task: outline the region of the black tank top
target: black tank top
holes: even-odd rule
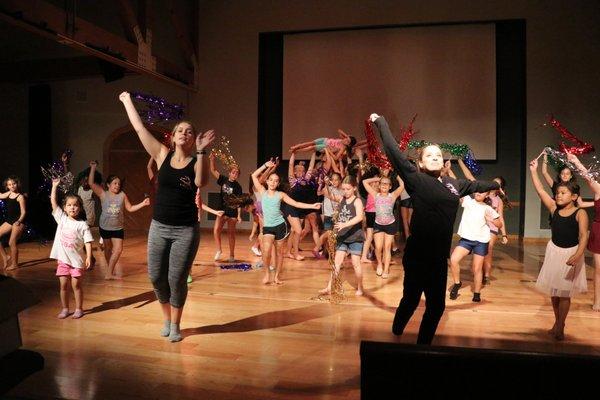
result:
[[[578,245],[579,241],[579,225],[576,216],[580,209],[578,209],[569,216],[564,217],[559,214],[558,209],[553,213],[551,226],[552,236],[552,242],[557,246],[563,248],[570,248]]]
[[[158,172],[158,181],[155,206],[154,205],[153,219],[161,223],[174,226],[192,226],[197,224],[197,208],[195,202],[196,186],[194,182],[195,176],[194,166],[196,161],[195,156],[183,169],[175,169],[170,165],[173,152],[169,152]]]
[[[18,194],[18,196],[14,198],[9,198],[11,197],[6,198],[5,202],[6,210],[6,222],[12,224],[17,221],[20,217],[21,213],[20,206],[18,199],[22,194]]]

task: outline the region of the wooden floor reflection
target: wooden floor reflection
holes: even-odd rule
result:
[[[375,276],[374,265],[363,264],[366,295],[360,298],[354,297],[352,267],[346,268],[346,301],[338,305],[317,299],[317,291],[326,285],[329,268],[326,261],[312,259],[307,250],[304,262],[285,260],[285,285],[265,286],[260,283],[263,271],[222,270],[212,262],[214,251],[211,235],[206,232],[197,255],[182,325],[184,341],[173,344],[159,336],[162,318],[146,273],[146,236],[127,237],[120,265],[125,276],[122,281],[105,281],[99,267],[84,278],[86,316],[79,320],[58,320],[55,316],[59,311],[58,282],[54,275],[55,263],[46,259],[51,248],[34,243],[22,245],[21,258],[25,265],[12,275],[32,288],[42,302],[20,315],[25,347],[40,352],[46,359],[45,369],[29,378],[10,392],[9,396],[31,398],[124,399],[128,398],[229,399],[358,399],[360,395],[359,344],[361,340],[414,343],[423,308],[423,301],[402,339],[394,337],[390,331],[393,314],[402,293],[402,272],[399,256],[387,281]],[[434,343],[441,345],[593,354],[600,355],[600,313],[592,312],[593,268],[587,267],[589,293],[575,298],[567,321],[565,342],[556,342],[545,333],[552,326],[553,314],[549,299],[534,290],[534,283],[541,264],[545,242],[497,246],[492,283],[482,290],[482,303],[471,303],[469,258],[463,262],[463,288],[457,301],[449,300]],[[239,234],[237,257],[246,262],[255,262],[245,235]],[[308,241],[302,247],[310,249]]]

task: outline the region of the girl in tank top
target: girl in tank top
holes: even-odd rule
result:
[[[266,179],[267,189],[259,182],[259,177],[265,169],[272,168],[275,164],[272,158],[252,173],[252,177],[255,188],[261,193],[261,202],[263,219],[262,246],[263,263],[265,272],[263,283],[268,284],[273,283],[282,284],[281,275],[283,263],[283,252],[285,248],[285,242],[290,232],[281,211],[281,201],[287,204],[298,209],[310,209],[317,210],[321,207],[320,203],[309,204],[296,201],[286,194],[277,190],[280,180],[279,176],[273,172]],[[271,272],[268,266],[271,265],[271,252],[274,245],[276,248],[275,270],[273,280],[271,277]]]
[[[88,183],[90,187],[100,200],[102,209],[99,220],[100,235],[104,242],[104,252],[107,263],[107,267],[105,273],[105,279],[120,279],[121,275],[115,274],[115,267],[122,253],[124,236],[123,207],[129,212],[134,212],[150,204],[150,199],[146,198],[141,202],[135,205],[131,204],[126,194],[122,191],[121,180],[117,175],[109,175],[106,181],[107,191],[94,181],[95,172],[97,165],[97,161],[90,161],[90,172],[88,178]]]
[[[587,287],[584,260],[584,251],[587,244],[588,218],[587,213],[576,206],[576,201],[579,195],[580,188],[576,183],[568,181],[556,184],[554,200],[545,190],[539,178],[537,169],[538,165],[536,158],[530,164],[531,175],[534,186],[543,204],[551,213],[552,240],[547,243],[544,261],[536,282],[536,288],[544,293],[550,295],[555,317],[555,322],[549,333],[557,340],[564,340],[565,321],[569,310],[572,296],[586,291]]]
[[[392,182],[389,177],[384,176],[369,178],[362,181],[363,185],[367,191],[374,199],[375,217],[373,229],[374,234],[375,248],[378,262],[376,274],[387,280],[389,273],[393,241],[398,227],[394,215],[394,208],[396,200],[404,190],[404,186],[401,180],[397,178],[400,184],[396,190],[390,192]],[[379,191],[376,191],[371,185],[372,182],[379,182]]]
[[[594,194],[594,202],[578,202],[579,207],[594,207],[595,211],[594,218],[590,231],[590,235],[587,248],[593,255],[595,268],[594,281],[594,301],[592,306],[592,310],[600,312],[600,183],[590,178],[586,167],[580,162],[576,156],[572,154],[568,154],[568,160],[574,164],[586,180],[590,188]]]
[[[4,186],[7,191],[0,194],[0,200],[4,201],[6,214],[5,220],[0,227],[0,254],[3,259],[3,267],[8,271],[18,268],[18,253],[17,241],[21,236],[25,228],[24,222],[26,214],[26,200],[21,191],[20,179],[15,176],[11,176],[4,181]],[[10,256],[6,253],[1,243],[2,237],[9,234]]]

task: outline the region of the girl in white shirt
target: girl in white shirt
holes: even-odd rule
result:
[[[453,250],[450,261],[451,272],[454,283],[450,291],[450,299],[455,300],[458,296],[458,291],[462,285],[460,278],[460,261],[469,254],[473,253],[472,267],[474,278],[474,293],[472,302],[481,302],[480,294],[482,283],[482,269],[484,259],[488,252],[488,247],[490,239],[490,229],[487,222],[489,222],[499,228],[503,227],[500,216],[494,209],[484,202],[489,192],[483,193],[474,193],[474,197],[466,196],[460,199],[463,209],[462,217],[457,234],[461,237],[458,244]]]
[[[73,291],[76,305],[72,318],[81,318],[83,314],[83,294],[81,283],[84,271],[92,267],[92,259],[91,244],[93,238],[87,224],[80,197],[69,193],[63,200],[62,208],[58,206],[56,191],[60,180],[55,178],[52,182],[51,198],[52,214],[58,225],[50,256],[58,262],[56,274],[59,278],[60,284],[60,294],[62,309],[57,318],[64,319],[69,315],[69,292],[68,287],[70,281]],[[81,250],[85,247],[86,255],[85,262],[82,257]]]

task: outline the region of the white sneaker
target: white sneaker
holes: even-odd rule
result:
[[[218,261],[220,258],[222,253],[221,251],[217,251],[215,254],[214,259],[216,261]]]
[[[257,248],[255,247],[251,247],[251,251],[257,256],[259,257],[263,255],[262,254],[261,251]]]

